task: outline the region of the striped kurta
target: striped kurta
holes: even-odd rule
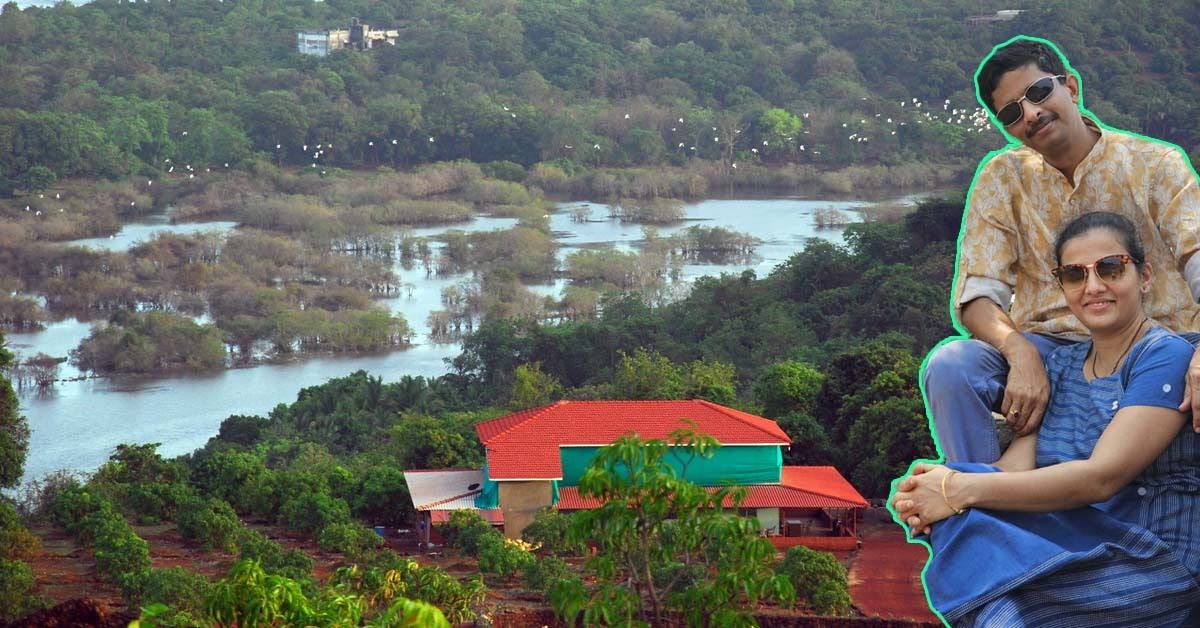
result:
[[[1200,604],[1200,472],[1200,440],[1187,423],[1162,455],[1135,480],[1106,502],[1063,512],[1027,513],[972,509],[935,525],[930,541],[934,550],[924,579],[934,608],[956,626],[1186,626],[1200,620],[1190,612]],[[1156,327],[1134,345],[1118,373],[1088,382],[1082,375],[1090,341],[1063,347],[1052,353],[1046,363],[1052,389],[1050,404],[1037,440],[1038,467],[1088,458],[1101,434],[1121,407],[1147,405],[1174,407],[1180,402],[1191,344]],[[992,472],[994,466],[966,463],[949,465],[964,472]]]

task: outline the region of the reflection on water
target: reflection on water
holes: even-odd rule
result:
[[[428,343],[427,315],[441,306],[441,289],[470,278],[466,275],[450,276],[429,275],[419,263],[408,269],[395,268],[406,287],[399,295],[379,301],[394,311],[403,314],[415,331],[416,345],[406,350],[363,355],[313,357],[303,360],[205,373],[153,378],[120,377],[62,382],[46,394],[26,393],[21,395],[22,411],[28,418],[32,432],[25,478],[39,477],[56,469],[91,470],[103,462],[118,443],[161,442],[164,456],[184,454],[202,446],[229,414],[267,414],[275,405],[293,401],[299,390],[362,369],[393,382],[404,375],[439,376],[447,371],[444,360],[458,354],[458,345]],[[687,206],[687,220],[657,228],[664,237],[696,224],[727,227],[762,239],[751,263],[722,265],[687,264],[682,269],[683,278],[753,269],[761,278],[802,247],[812,236],[841,242],[841,229],[815,230],[811,213],[826,207],[851,212],[863,202],[784,199],[708,200]],[[563,203],[550,217],[550,225],[562,245],[558,259],[581,247],[610,244],[626,251],[636,248],[643,239],[642,226],[608,219],[608,206],[591,203],[591,222],[572,222],[569,209],[581,203]],[[88,334],[90,325],[72,319],[51,324],[47,330],[32,334],[10,334],[9,346],[29,357],[40,351],[62,357]],[[234,223],[127,225],[117,237],[82,241],[114,250],[123,249],[159,231],[186,232],[233,229]],[[429,237],[452,229],[478,231],[512,227],[516,219],[479,217],[469,224],[413,229],[414,234]],[[560,279],[550,284],[529,286],[538,293],[559,298],[567,281]],[[71,366],[63,365],[62,378],[79,375]]]

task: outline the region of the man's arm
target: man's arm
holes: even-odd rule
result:
[[[1178,267],[1187,283],[1193,301],[1200,300],[1200,265],[1196,253],[1200,248],[1200,189],[1195,174],[1182,150],[1173,146],[1153,170],[1154,176],[1150,190],[1150,213],[1162,236],[1176,254]],[[1193,429],[1200,434],[1200,349],[1192,357],[1185,384],[1185,395],[1177,410],[1191,414]],[[1200,329],[1176,330],[1200,332]]]
[[[1031,433],[1039,426],[1048,402],[1049,392],[1049,382],[1041,356],[1035,345],[1023,336],[1015,324],[998,304],[987,298],[977,298],[963,305],[959,319],[972,336],[989,344],[999,350],[1010,366],[1001,410],[1016,435],[1021,436]]]

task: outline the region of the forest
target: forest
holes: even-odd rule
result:
[[[19,9],[10,1],[0,17],[0,192],[37,189],[67,177],[105,178],[235,168],[255,160],[307,168],[407,167],[437,161],[510,162],[526,169],[542,162],[572,174],[579,168],[684,165],[695,160],[830,167],[918,162],[967,164],[1002,143],[979,112],[970,78],[990,47],[1018,33],[1048,37],[1059,44],[1084,78],[1086,104],[1106,123],[1173,141],[1194,155],[1198,145],[1196,57],[1186,47],[1197,38],[1198,8],[1191,2],[1040,3],[1010,21],[971,23],[967,19],[1006,6],[968,2],[819,2],[788,0],[589,2],[474,0],[458,2],[339,0],[149,1],[100,0],[79,6]],[[400,33],[395,45],[316,57],[295,52],[295,31],[347,28],[352,18]]]

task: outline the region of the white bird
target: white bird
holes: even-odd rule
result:
[[[757,148],[753,148],[752,147],[751,152],[757,154],[758,152]]]
[[[26,205],[24,209],[27,212],[31,210],[31,207],[28,205]]]
[[[518,116],[514,113],[512,113],[510,114],[512,118],[516,118]]]
[[[503,110],[505,111],[509,111],[509,109],[506,105],[502,105]]]
[[[809,112],[805,112],[803,115],[803,117],[807,119],[809,116],[810,115]]]
[[[842,123],[842,127],[845,128],[847,127],[847,123]]]
[[[322,144],[317,144],[316,148],[319,149],[323,148],[322,147]]]
[[[301,146],[303,151],[307,151],[307,144],[305,144]]]
[[[171,166],[168,171],[168,173],[172,173],[174,169],[174,166]]]
[[[696,148],[695,146],[691,146],[690,148],[689,146],[689,150],[694,151],[696,150]]]
[[[625,115],[624,113],[624,119],[630,119],[630,114],[626,113]]]
[[[679,124],[684,122],[684,119],[682,117],[678,119]]]
[[[368,144],[369,146],[373,146],[374,145],[373,141],[369,141]]]
[[[736,169],[737,168],[737,164],[735,163],[733,163],[731,164],[732,168]]]
[[[676,127],[672,127],[671,130],[673,132],[677,131],[676,130]]]
[[[802,144],[799,146],[799,150],[804,151],[806,150],[805,147],[806,146]]]
[[[65,209],[64,208],[60,208],[59,211],[60,213],[64,213]]]
[[[39,210],[35,212],[35,216],[39,216],[43,213]]]
[[[766,140],[765,139],[762,143],[762,145],[766,146],[768,145],[768,141]]]
[[[431,144],[432,143],[435,141],[433,136],[432,138],[432,136],[428,138],[428,140]]]
[[[677,146],[681,148],[684,147],[684,143],[680,142]]]
[[[229,166],[229,165],[226,161],[224,164],[224,167],[228,168]]]
[[[574,147],[571,145],[564,145],[564,148],[567,149],[571,149]]]
[[[275,148],[278,149],[282,148],[281,147],[281,144],[277,144]]]
[[[189,174],[189,179],[190,179],[194,178],[194,174]]]
[[[180,134],[183,136],[187,136],[188,134],[188,132],[186,131],[184,131]]]
[[[594,144],[593,148],[596,150],[598,150],[600,149],[600,145],[597,143],[598,144]]]
[[[152,184],[152,180],[148,180],[147,183],[148,186],[151,186]]]

